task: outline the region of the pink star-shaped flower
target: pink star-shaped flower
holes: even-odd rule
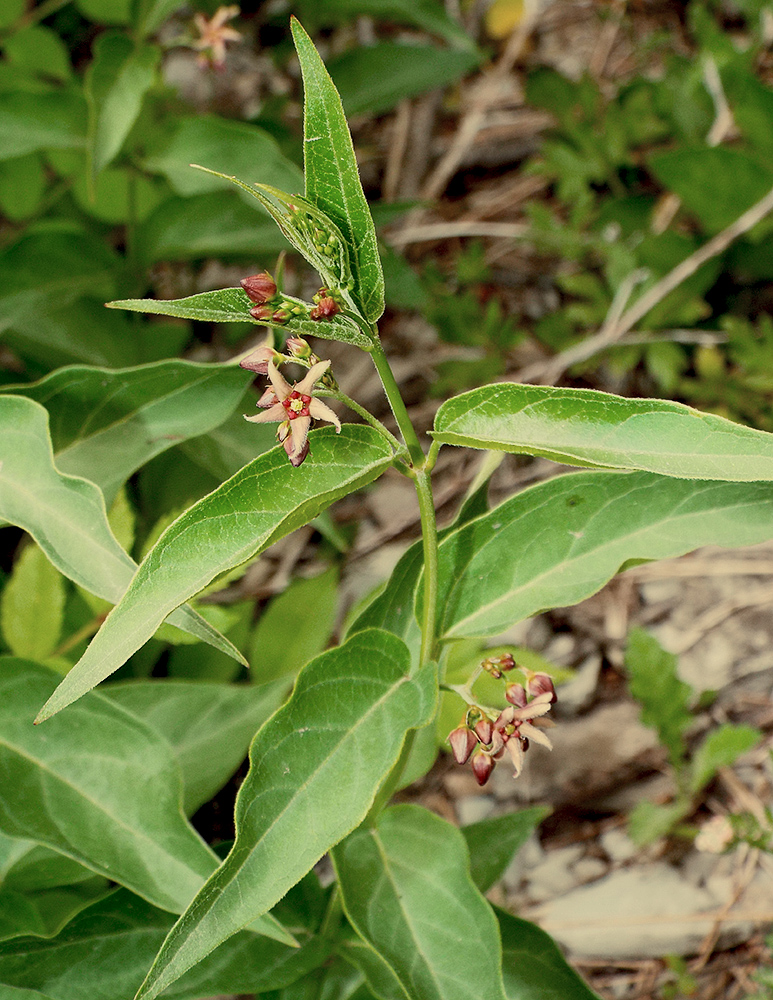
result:
[[[235,42],[241,40],[241,34],[233,28],[226,26],[226,22],[234,18],[241,12],[237,5],[219,7],[211,19],[207,19],[203,14],[197,12],[194,16],[194,22],[200,35],[191,45],[200,52],[199,60],[205,64],[210,61],[216,69],[222,69],[225,63],[226,43],[230,41]]]
[[[292,465],[297,467],[303,462],[309,452],[308,435],[312,419],[321,419],[333,424],[339,434],[342,427],[337,416],[328,406],[312,396],[314,385],[330,366],[330,361],[321,361],[312,366],[302,381],[291,387],[275,366],[270,359],[267,364],[267,374],[272,386],[264,393],[257,405],[265,407],[262,413],[244,418],[257,423],[280,421],[280,425],[277,431],[277,438],[283,445]]]

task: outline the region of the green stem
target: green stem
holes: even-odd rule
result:
[[[420,467],[424,466],[425,456],[420,444],[415,430],[412,424],[387,358],[378,339],[370,352],[401,434],[410,454],[413,464]]]
[[[437,640],[438,574],[438,542],[434,500],[429,472],[423,471],[414,472],[414,482],[419,504],[422,534],[424,561],[424,586],[421,624],[422,628],[422,638],[420,660],[421,665],[435,659]]]

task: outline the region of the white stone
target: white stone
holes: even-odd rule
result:
[[[580,844],[546,852],[543,861],[527,873],[527,895],[537,903],[564,894],[577,885],[579,880],[572,870],[572,865],[580,859],[584,849]]]
[[[562,684],[558,690],[558,703],[556,707],[561,713],[574,714],[588,704],[595,692],[601,667],[602,659],[599,654],[590,654],[577,669],[574,677],[567,684]]]
[[[517,853],[503,875],[502,881],[509,892],[520,893],[522,883],[527,880],[530,874],[541,862],[545,854],[542,848],[537,834],[533,833]]]
[[[602,834],[599,840],[601,846],[612,862],[621,863],[627,861],[636,856],[639,850],[623,829],[613,828]]]
[[[466,826],[480,821],[490,817],[496,805],[496,801],[493,796],[485,795],[471,795],[459,799],[455,804],[459,825]]]
[[[581,887],[546,903],[529,915],[576,957],[607,959],[636,959],[661,957],[666,954],[689,955],[697,953],[720,912],[714,894],[691,883],[668,864],[660,862],[617,871],[590,885]],[[739,920],[732,921],[732,915],[722,923],[719,947],[731,947],[748,937],[754,931],[754,921],[739,912]],[[767,875],[768,909],[773,886]]]
[[[595,881],[599,879],[606,874],[609,868],[608,864],[596,857],[585,857],[576,862],[571,869],[577,884],[583,884]]]

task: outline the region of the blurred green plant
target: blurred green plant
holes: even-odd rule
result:
[[[673,803],[662,805],[643,799],[629,816],[629,831],[632,839],[640,845],[648,844],[673,832],[680,833],[679,825],[694,809],[699,795],[711,782],[720,768],[731,766],[737,758],[757,745],[762,736],[760,731],[748,725],[724,723],[711,730],[693,752],[689,753],[687,734],[694,720],[693,707],[695,701],[693,689],[677,676],[677,658],[663,649],[655,638],[642,629],[636,628],[630,632],[625,655],[625,664],[631,693],[641,706],[641,721],[655,730],[661,743],[666,750],[676,786],[676,795]]]

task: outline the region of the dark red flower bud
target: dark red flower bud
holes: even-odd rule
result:
[[[301,337],[294,336],[288,338],[286,342],[286,347],[290,354],[294,357],[306,359],[310,358],[312,353],[310,345]]]
[[[522,708],[526,706],[527,702],[527,696],[526,691],[522,684],[518,683],[514,683],[507,686],[505,693],[506,700],[511,704],[517,707]]]
[[[474,730],[480,742],[487,745],[491,743],[493,732],[493,726],[490,720],[486,718],[482,718],[474,725]]]
[[[463,725],[449,733],[448,740],[451,746],[453,755],[457,763],[461,764],[465,764],[478,743],[478,739],[470,729]]]
[[[325,318],[330,318],[336,315],[340,310],[338,303],[331,296],[327,296],[320,299],[316,306],[312,308],[309,315],[312,320],[319,320]]]
[[[494,768],[495,764],[491,756],[484,752],[477,752],[472,759],[472,770],[477,782],[481,786],[485,785],[489,778]]]
[[[275,356],[275,351],[270,347],[262,345],[241,361],[239,363],[240,367],[264,375],[268,375],[268,364]]]
[[[530,694],[534,697],[547,693],[551,693],[551,705],[557,701],[557,696],[552,678],[547,673],[541,672],[535,672],[528,679],[528,689]]]
[[[250,308],[250,315],[255,319],[261,321],[268,320],[272,315],[273,309],[269,306],[265,305],[261,305]]]
[[[489,662],[495,664],[500,670],[505,672],[514,669],[515,665],[514,657],[509,652],[495,657],[490,658]]]
[[[241,279],[240,283],[250,300],[258,304],[262,304],[268,302],[276,295],[277,287],[271,276],[268,272],[264,272]]]
[[[271,318],[274,323],[281,324],[286,322],[290,317],[289,313],[283,310],[279,310],[274,312]]]

